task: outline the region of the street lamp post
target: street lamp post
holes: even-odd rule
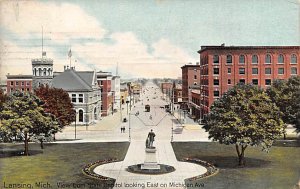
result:
[[[172,119],[172,124],[171,133],[172,131],[171,136],[171,142],[173,142],[173,121]]]
[[[130,120],[131,114],[129,114],[129,129],[128,127],[129,133],[129,142],[131,142],[131,124]]]
[[[76,141],[76,136],[77,132],[76,127],[77,113],[76,111],[75,113],[75,139]]]
[[[128,107],[129,101],[128,100],[126,101],[127,107],[127,116],[128,114]]]

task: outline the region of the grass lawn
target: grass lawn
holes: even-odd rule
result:
[[[105,182],[90,178],[82,173],[82,169],[86,164],[101,160],[113,158],[120,160],[124,159],[130,143],[122,142],[124,143],[112,142],[107,143],[99,143],[55,144],[56,143],[45,144],[45,149],[41,150],[38,144],[30,144],[29,147],[31,156],[17,156],[9,155],[8,151],[11,149],[23,149],[23,144],[0,144],[0,188],[4,188],[4,182],[7,184],[12,184],[31,183],[35,188],[35,182],[49,182],[52,188],[58,188],[57,183],[61,182],[65,184],[71,184],[71,188],[75,188],[72,183],[82,184],[80,188],[89,188],[90,184],[98,184],[96,188],[109,188],[107,187],[98,187],[100,186],[104,186]]]
[[[271,149],[269,153],[264,152],[258,147],[248,147],[245,152],[246,160],[246,167],[242,168],[237,166],[237,157],[234,145],[222,145],[218,143],[208,142],[176,142],[172,143],[175,154],[178,160],[187,157],[196,157],[202,160],[213,163],[216,167],[220,169],[219,173],[213,176],[195,181],[198,183],[203,183],[205,189],[224,189],[222,188],[231,189],[293,189],[300,178],[300,141],[294,141],[289,144],[285,141],[284,142],[278,141]],[[193,186],[197,185],[194,181]]]

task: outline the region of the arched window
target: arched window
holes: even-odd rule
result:
[[[270,64],[271,62],[271,55],[269,54],[268,53],[265,57],[265,63]]]
[[[281,53],[278,57],[278,63],[283,64],[284,62],[284,57]]]
[[[240,55],[239,60],[240,65],[241,64],[245,64],[245,55]]]
[[[227,55],[226,58],[226,63],[228,64],[232,64],[232,55]]]
[[[43,75],[46,76],[47,74],[46,68],[44,68],[44,72]]]
[[[79,110],[79,120],[78,118],[79,122],[83,122],[83,110]]]
[[[219,64],[219,56],[218,55],[214,55],[213,58],[213,63],[215,64]]]
[[[291,62],[292,64],[296,64],[297,62],[297,56],[294,54],[292,54],[291,57]]]
[[[252,58],[252,64],[258,64],[258,56],[257,55],[253,55]]]
[[[241,64],[245,64],[245,56],[244,55],[240,55],[239,58],[239,63]]]
[[[43,69],[39,68],[39,76],[42,76],[42,70]]]

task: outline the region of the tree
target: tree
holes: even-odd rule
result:
[[[271,147],[274,140],[283,133],[284,128],[282,120],[280,118],[280,112],[278,107],[274,104],[263,90],[251,85],[241,85],[243,84],[235,86],[229,90],[218,100],[214,102],[208,115],[205,123],[203,127],[209,132],[209,138],[211,138],[215,141],[219,141],[219,143],[227,145],[234,144],[236,148],[240,167],[245,165],[245,151],[248,146],[254,146],[261,145],[266,152]]]
[[[49,113],[55,116],[59,123],[59,125],[60,129],[64,128],[64,126],[68,125],[71,123],[75,121],[75,113],[73,105],[69,96],[67,92],[62,89],[52,88],[51,89],[48,85],[46,86],[42,86],[35,90],[35,94],[43,101],[45,102],[43,106],[45,112]]]
[[[7,97],[4,93],[2,89],[0,89],[0,111],[2,111],[3,107],[3,103],[5,102]]]
[[[270,88],[268,88],[266,92],[270,97],[273,102],[277,105],[282,113],[282,119],[285,124],[293,124],[296,129],[297,132],[300,132],[300,81],[300,77],[298,76],[294,76],[296,77],[292,77],[287,80],[275,80]],[[285,134],[284,137],[285,139]]]
[[[24,154],[29,155],[28,147],[28,143],[30,138],[41,134],[47,135],[50,133],[57,132],[58,128],[53,116],[48,115],[42,108],[42,101],[34,95],[30,93],[22,93],[17,91],[10,95],[3,105],[3,110],[0,112],[1,124],[0,132],[10,140],[10,141],[19,139],[24,141]]]

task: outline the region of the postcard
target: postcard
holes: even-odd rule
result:
[[[81,189],[183,189],[266,189],[300,189],[300,55],[299,0],[254,0],[250,1],[228,0],[150,0],[146,1],[130,0],[59,0],[1,0],[0,8],[0,188],[7,189],[19,188],[26,189],[76,188]]]

